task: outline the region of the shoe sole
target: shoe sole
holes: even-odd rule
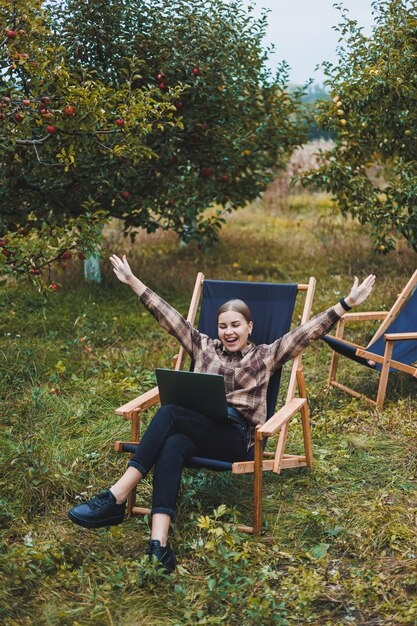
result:
[[[114,518],[107,518],[103,520],[92,520],[79,517],[70,511],[69,510],[68,516],[71,521],[76,524],[86,528],[97,528],[104,527],[113,526],[121,524],[124,520],[124,515],[121,519],[120,517]]]

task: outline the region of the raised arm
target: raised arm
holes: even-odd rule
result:
[[[347,310],[364,302],[371,292],[375,282],[375,275],[369,275],[360,285],[357,277],[355,277],[353,285],[348,296],[334,306],[323,312],[318,314],[304,324],[287,333],[282,337],[274,342],[270,347],[270,357],[272,360],[272,368],[274,369],[279,367],[288,360],[295,357],[306,348],[311,341],[319,338],[328,332],[333,325]]]
[[[348,296],[344,299],[342,298],[340,302],[334,307],[340,318],[347,310],[341,303],[343,300],[349,309],[361,304],[368,298],[375,284],[376,276],[371,273],[360,285],[358,277],[354,276],[354,282]]]
[[[146,285],[135,276],[132,271],[125,255],[124,254],[121,260],[117,255],[113,254],[110,258],[114,273],[121,282],[126,284],[130,286],[133,291],[140,297],[144,293],[146,289]]]
[[[119,280],[128,285],[141,300],[144,305],[155,318],[161,327],[177,338],[180,343],[189,354],[193,355],[194,350],[200,345],[201,337],[200,333],[174,308],[150,289],[133,274],[125,255],[121,259],[116,255],[113,254],[110,259],[114,272]]]

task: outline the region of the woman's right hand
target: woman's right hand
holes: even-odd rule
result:
[[[117,255],[113,254],[110,259],[114,272],[119,280],[125,284],[129,284],[134,276],[127,260],[126,255],[123,256],[121,260]]]

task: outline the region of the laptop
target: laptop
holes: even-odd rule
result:
[[[156,368],[156,375],[159,391],[161,405],[170,404],[175,404],[209,417],[213,419],[228,419],[228,411],[224,379],[223,375]]]

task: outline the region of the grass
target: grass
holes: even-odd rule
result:
[[[251,478],[187,471],[184,476],[178,517],[171,536],[180,565],[176,579],[157,577],[142,560],[149,533],[148,520],[134,518],[117,527],[90,532],[69,523],[65,511],[77,501],[108,485],[124,470],[126,459],[113,453],[110,443],[117,438],[129,438],[128,427],[112,410],[154,384],[153,367],[167,364],[176,347],[124,286],[117,284],[106,263],[102,286],[84,285],[78,265],[59,277],[63,289],[45,298],[33,289],[11,286],[1,292],[0,340],[2,417],[1,486],[0,621],[6,625],[138,625],[245,624],[382,625],[417,624],[417,504],[415,419],[417,404],[415,381],[404,375],[391,375],[385,408],[380,411],[325,386],[331,351],[319,341],[307,350],[304,359],[312,423],[315,464],[312,470],[288,470],[279,476],[265,476],[265,533],[256,539],[240,534],[236,526],[250,521]],[[416,256],[404,248],[386,257],[374,255],[365,227],[341,219],[326,196],[298,195],[277,204],[258,202],[232,215],[218,243],[209,255],[192,246],[181,248],[172,234],[141,235],[134,245],[122,237],[115,222],[106,230],[107,251],[127,252],[137,275],[185,313],[197,270],[212,278],[306,282],[311,274],[318,279],[314,308],[317,313],[347,293],[354,274],[377,273],[377,286],[365,309],[387,309],[416,266]],[[340,377],[369,396],[376,393],[377,377],[347,363],[342,363]],[[349,336],[363,342],[376,328],[371,325],[349,329]],[[294,421],[289,440],[290,451],[300,449],[301,429]],[[140,498],[149,503],[152,484],[148,478],[140,488]]]

